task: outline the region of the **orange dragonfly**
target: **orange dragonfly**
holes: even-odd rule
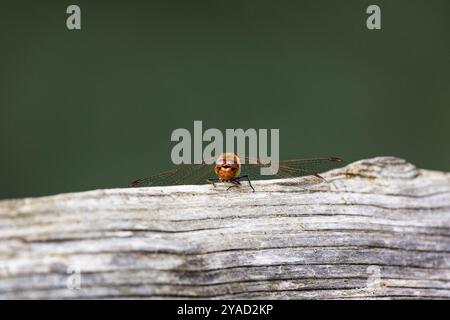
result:
[[[251,183],[251,180],[261,180],[307,176],[315,176],[321,178],[320,173],[342,166],[343,160],[336,157],[310,158],[306,159],[286,160],[278,162],[279,169],[277,173],[273,175],[261,175],[261,168],[270,167],[270,163],[266,164],[258,160],[252,162],[246,157],[246,162],[242,165],[238,156],[233,153],[224,153],[216,160],[215,164],[182,164],[177,166],[173,169],[160,172],[148,177],[132,181],[128,187],[166,186],[170,185],[197,184],[203,184],[206,182],[212,183],[215,187],[215,183],[226,182],[233,184],[227,190],[233,187],[239,187],[242,180],[246,180],[254,192],[255,190]],[[216,177],[211,178],[211,173],[215,173]]]

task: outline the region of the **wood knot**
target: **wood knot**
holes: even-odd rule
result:
[[[419,170],[412,164],[403,159],[394,157],[377,157],[372,159],[362,160],[353,163],[342,169],[342,173],[347,176],[356,176],[368,179],[412,179],[416,177],[420,174]]]

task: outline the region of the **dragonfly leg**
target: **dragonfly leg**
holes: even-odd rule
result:
[[[250,187],[252,188],[253,192],[255,192],[255,190],[251,183],[251,182],[248,175],[242,175],[244,176],[237,177],[236,180],[246,179],[248,182]]]
[[[238,187],[242,184],[236,179],[228,181],[233,184],[233,185],[227,188],[227,191],[234,187]]]
[[[210,178],[206,180],[208,181],[206,182],[211,183],[215,188],[216,186],[216,184],[214,183],[219,182],[222,180],[214,178]]]

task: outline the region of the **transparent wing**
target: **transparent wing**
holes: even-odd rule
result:
[[[322,158],[315,158],[303,159],[285,160],[278,162],[279,169],[277,173],[273,175],[261,175],[261,168],[270,167],[270,164],[264,164],[259,161],[255,164],[242,164],[241,175],[248,175],[251,180],[261,180],[298,177],[312,175],[320,177],[320,173],[342,166],[345,162],[341,159],[336,157],[326,157]],[[250,162],[250,158],[246,158],[246,163]]]
[[[128,187],[162,186],[173,185],[206,184],[208,178],[214,177],[213,165],[203,164],[181,164],[170,170],[162,171],[148,177],[132,181]]]

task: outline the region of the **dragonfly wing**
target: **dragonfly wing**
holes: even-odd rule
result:
[[[163,186],[172,185],[195,184],[205,184],[207,179],[213,176],[213,168],[211,165],[201,164],[181,164],[170,170],[162,171],[148,177],[136,180],[130,183],[129,187]]]
[[[260,163],[254,164],[243,164],[241,175],[249,175],[250,179],[257,180],[261,180],[285,178],[299,177],[303,176],[316,175],[316,176],[323,172],[342,166],[344,160],[334,157],[330,157],[326,158],[320,158],[300,159],[280,161],[278,164],[279,169],[277,173],[272,175],[261,175],[261,168],[270,167],[270,164],[264,164]]]

